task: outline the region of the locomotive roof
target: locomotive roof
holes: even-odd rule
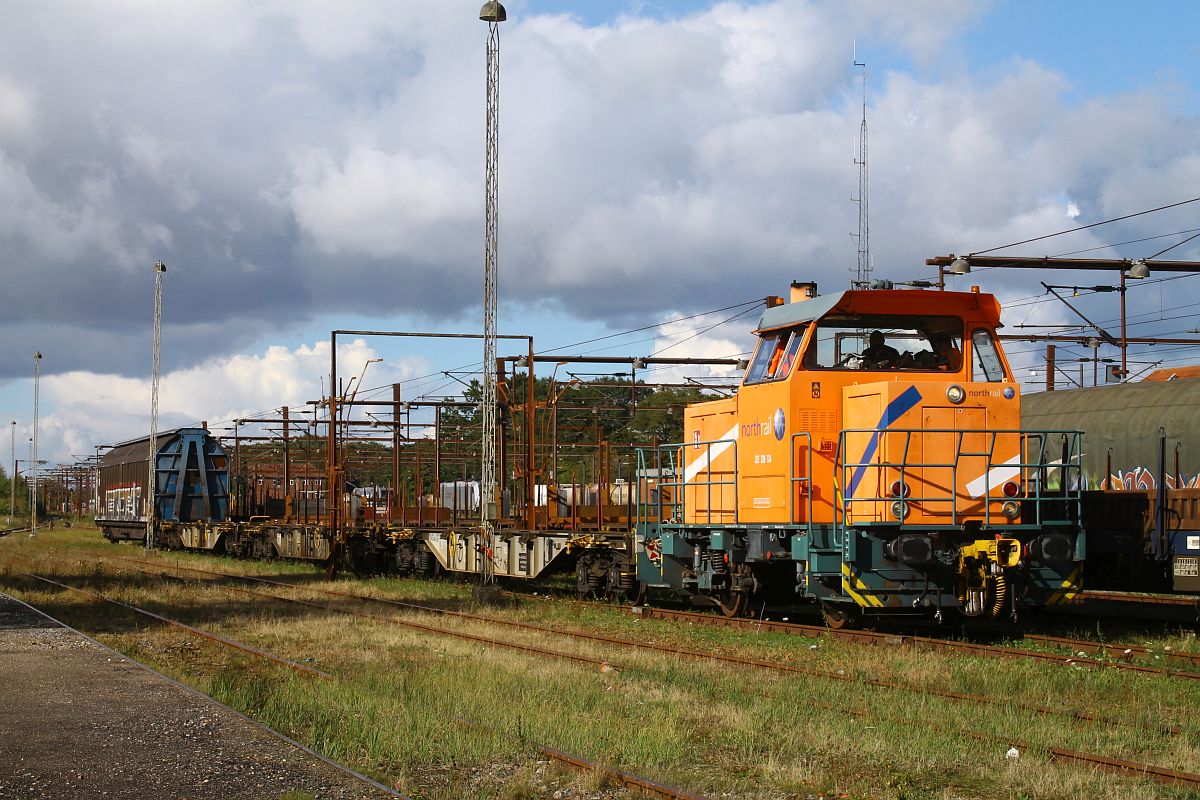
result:
[[[115,444],[100,458],[99,463],[100,467],[115,466],[122,464],[148,460],[150,437],[147,436]],[[178,429],[162,431],[157,436],[157,445],[160,449],[172,438],[187,433],[201,433],[208,434],[207,429],[192,427],[183,427]]]
[[[905,290],[847,290],[804,300],[785,304],[766,309],[761,316],[756,331],[762,331],[788,327],[817,320],[832,312],[881,314],[892,313],[917,313],[965,315],[977,316],[980,312],[999,323],[999,306],[993,295],[974,292],[932,292]]]

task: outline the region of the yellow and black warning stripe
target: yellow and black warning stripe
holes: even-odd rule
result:
[[[861,607],[872,608],[881,608],[885,604],[873,594],[873,590],[864,583],[856,573],[852,571],[849,564],[842,562],[842,589],[848,595]]]
[[[1079,579],[1082,568],[1082,565],[1077,565],[1069,575],[1062,583],[1060,588],[1054,592],[1046,602],[1046,605],[1050,605],[1069,604],[1074,602],[1082,587]]]

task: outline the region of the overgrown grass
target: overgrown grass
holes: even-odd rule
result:
[[[716,797],[1052,798],[1185,797],[1186,793],[1143,780],[1116,778],[1049,761],[1043,748],[1052,745],[1200,772],[1200,725],[1191,715],[1200,704],[1200,683],[1023,661],[1001,661],[708,628],[630,617],[610,608],[545,601],[482,611],[491,616],[806,666],[828,673],[828,677],[792,675],[374,606],[370,612],[596,658],[616,664],[614,671],[492,647],[230,591],[200,576],[188,581],[165,579],[136,566],[97,562],[96,557],[117,555],[297,581],[296,588],[254,587],[272,594],[309,599],[336,608],[367,610],[356,601],[325,598],[313,590],[332,586],[310,566],[270,562],[240,562],[177,554],[143,556],[141,548],[111,546],[92,532],[73,529],[0,542],[0,587],[325,753],[420,798],[533,797],[578,778],[542,773],[535,746],[546,745]],[[99,591],[331,672],[332,682],[305,678],[86,599],[21,577],[18,554],[34,559],[36,572]],[[470,603],[470,587],[452,583],[381,579],[336,583],[337,590],[457,606]],[[1021,703],[1094,714],[1123,724],[1094,723],[1018,707]],[[982,706],[919,692],[923,688],[985,694],[998,703]],[[870,686],[874,677],[900,682],[907,690]],[[1005,758],[1013,741],[1022,743],[1019,759]]]

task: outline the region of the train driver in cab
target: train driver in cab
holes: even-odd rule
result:
[[[930,339],[932,351],[923,351],[913,356],[914,366],[919,369],[939,369],[945,371],[954,372],[958,371],[961,361],[961,356],[953,339],[949,334],[940,332],[932,335]]]
[[[861,355],[864,362],[863,367],[868,369],[891,368],[897,366],[900,358],[899,352],[894,348],[886,344],[884,334],[879,330],[873,330],[869,336],[869,345]]]

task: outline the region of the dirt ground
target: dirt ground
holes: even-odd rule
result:
[[[227,711],[32,612],[0,592],[0,799],[29,800],[36,798],[136,798],[312,800],[371,800],[390,796],[343,773]]]

